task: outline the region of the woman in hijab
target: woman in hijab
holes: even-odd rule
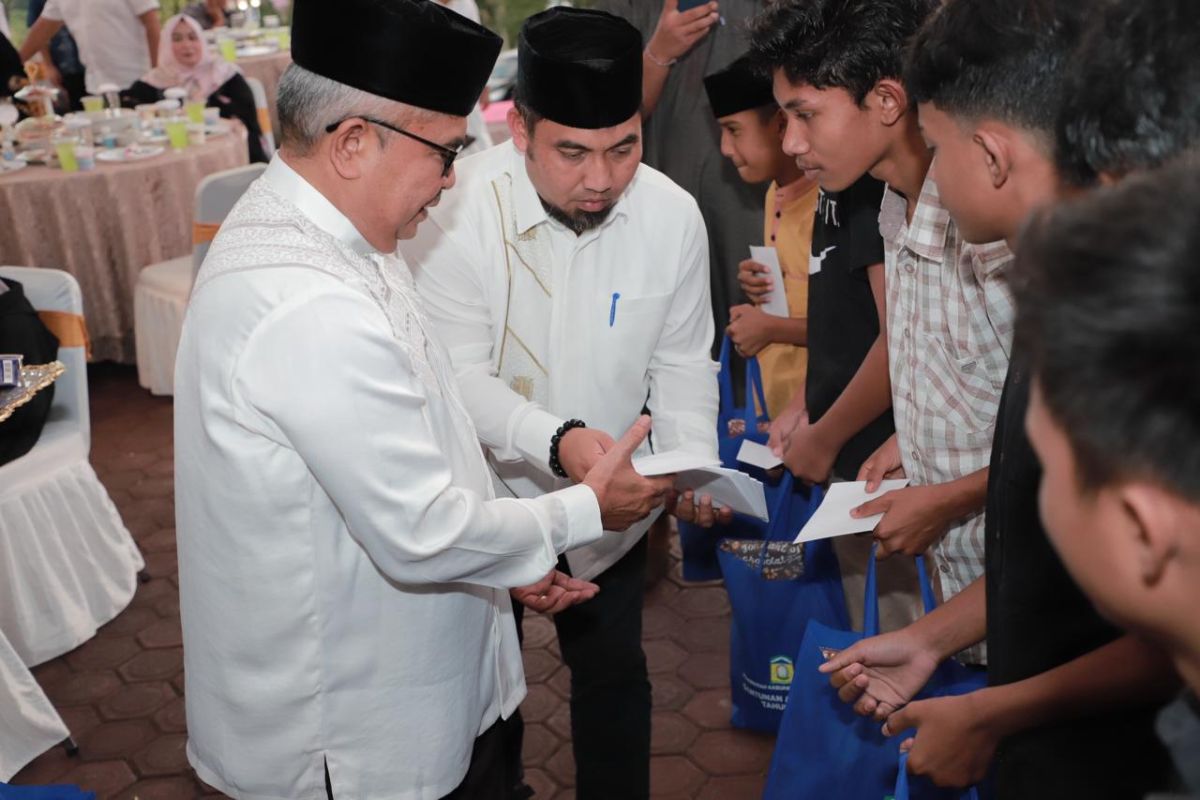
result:
[[[162,100],[165,89],[179,87],[187,90],[189,100],[205,102],[207,106],[219,108],[222,117],[239,119],[247,127],[250,161],[268,161],[263,147],[261,131],[251,89],[237,67],[217,55],[204,39],[202,28],[193,18],[180,14],[170,18],[162,27],[157,66],[121,94],[123,103],[130,106]]]

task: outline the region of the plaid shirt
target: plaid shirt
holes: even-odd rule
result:
[[[947,210],[940,203],[936,183],[929,177],[925,182],[910,225],[906,221],[906,200],[892,190],[885,192],[879,221],[885,247],[889,362],[894,415],[903,466],[913,485],[939,484],[963,477],[989,466],[995,420],[1009,359],[1014,310],[1006,273],[1013,256],[1003,242],[980,245],[963,244]],[[947,599],[984,573],[984,523],[982,509],[953,525],[931,551]]]

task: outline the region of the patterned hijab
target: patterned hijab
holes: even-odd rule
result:
[[[239,72],[238,68],[217,55],[205,39],[202,28],[196,20],[182,14],[170,18],[163,26],[159,46],[157,66],[143,77],[143,81],[159,89],[179,87],[187,89],[189,101],[204,101],[235,74]],[[172,34],[180,23],[191,27],[200,41],[202,56],[197,64],[189,68],[181,64],[175,57],[172,41]]]

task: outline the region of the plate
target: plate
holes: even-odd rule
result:
[[[155,145],[136,145],[124,148],[98,151],[95,157],[97,161],[112,162],[123,162],[136,161],[154,157],[163,153],[165,148]]]
[[[14,161],[0,161],[0,175],[6,175],[24,169],[27,165],[26,161],[21,153]]]
[[[168,143],[170,138],[165,134],[144,134],[139,137],[141,145],[164,145]]]
[[[205,128],[206,135],[209,137],[220,137],[228,134],[231,130],[231,126],[228,123],[222,122],[215,125],[206,125]]]

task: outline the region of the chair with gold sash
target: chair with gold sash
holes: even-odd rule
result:
[[[23,661],[30,666],[47,661],[79,646],[121,611],[133,597],[143,559],[108,494],[89,464],[90,434],[87,375],[87,338],[82,316],[82,296],[77,281],[64,271],[23,267],[0,267],[0,277],[20,281],[30,302],[59,338],[58,358],[67,369],[56,385],[49,416],[32,451],[0,467],[0,630]]]
[[[193,252],[189,255],[151,265],[141,270],[134,292],[135,348],[140,385],[156,395],[173,395],[174,365],[186,307],[195,275],[221,223],[248,186],[264,171],[266,164],[253,164],[207,176],[199,185],[196,192],[193,232]]]

